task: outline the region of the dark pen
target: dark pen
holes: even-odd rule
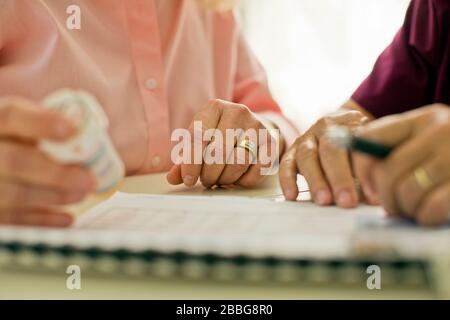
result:
[[[392,147],[352,134],[350,130],[344,127],[340,126],[336,126],[328,130],[327,135],[330,139],[332,143],[336,144],[336,145],[347,149],[363,153],[370,156],[380,159],[383,159],[389,156],[393,149]]]

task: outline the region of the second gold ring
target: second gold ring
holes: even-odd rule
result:
[[[421,167],[417,169],[414,172],[415,179],[418,185],[425,191],[429,190],[433,185],[433,183],[428,174],[424,168]]]
[[[240,148],[244,149],[248,151],[252,157],[251,163],[252,163],[257,160],[257,156],[258,148],[256,143],[252,141],[247,139],[242,139],[237,145],[238,148]]]

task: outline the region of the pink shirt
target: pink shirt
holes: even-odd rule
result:
[[[222,13],[203,11],[191,0],[0,0],[0,95],[18,95],[38,101],[42,100],[46,95],[60,88],[84,89],[94,94],[103,106],[110,120],[110,134],[126,165],[129,174],[159,172],[171,168],[170,154],[171,148],[170,136],[173,129],[187,127],[195,114],[209,99],[218,98],[244,104],[256,112],[281,112],[269,92],[264,71],[247,46],[232,12]],[[81,30],[71,30],[66,27],[66,21],[70,15],[66,11],[70,5],[78,5],[81,9]]]

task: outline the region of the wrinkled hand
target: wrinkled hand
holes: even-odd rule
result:
[[[387,212],[393,216],[400,216],[416,220],[420,224],[431,226],[447,223],[450,217],[450,107],[442,105],[433,105],[402,114],[383,118],[372,123],[361,130],[358,134],[371,139],[395,147],[393,153],[384,161],[377,160],[361,154],[354,154],[354,166],[356,174],[372,195],[379,200]]]
[[[52,206],[73,203],[80,200],[95,188],[95,181],[85,169],[74,165],[61,165],[46,157],[37,147],[38,139],[48,139],[58,141],[63,141],[75,134],[75,128],[58,114],[45,110],[34,103],[27,100],[15,97],[2,97],[0,101],[0,224],[13,224],[51,226],[63,227],[69,225],[72,221],[71,216],[62,212]]]
[[[173,166],[167,176],[168,182],[175,185],[183,183],[187,186],[194,186],[199,179],[205,187],[236,185],[248,188],[257,186],[264,180],[265,176],[262,172],[274,164],[263,160],[263,153],[277,159],[283,147],[284,141],[273,136],[270,131],[264,131],[262,135],[253,140],[255,148],[259,148],[257,158],[253,160],[253,156],[247,150],[236,147],[244,136],[237,136],[227,145],[227,129],[232,129],[245,131],[251,129],[258,133],[263,129],[275,129],[269,123],[265,123],[249,110],[246,106],[220,100],[212,100],[194,117],[189,129],[191,135],[190,152],[192,156],[190,163],[184,162]],[[224,140],[200,141],[194,140],[200,138],[210,129],[214,129],[222,134]],[[221,154],[219,163],[211,163],[206,156],[211,149]],[[195,146],[200,143],[201,151],[200,158],[194,164]],[[196,129],[195,123],[201,121],[201,127]],[[276,150],[276,156],[270,150]]]
[[[337,125],[347,127],[354,131],[369,122],[369,118],[360,111],[352,110],[342,110],[321,119],[315,124],[291,146],[282,159],[280,171],[280,182],[285,198],[292,201],[296,200],[299,192],[297,185],[297,173],[303,175],[308,183],[312,197],[316,204],[324,206],[336,203],[339,207],[348,208],[355,207],[359,202],[357,189],[352,171],[350,154],[346,151],[334,145],[329,139],[326,133],[330,128]]]

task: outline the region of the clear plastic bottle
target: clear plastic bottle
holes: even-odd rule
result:
[[[78,133],[71,139],[62,143],[58,142],[45,140],[40,142],[40,149],[50,157],[56,161],[66,164],[81,164],[90,170],[97,179],[97,186],[96,193],[100,195],[108,195],[113,193],[117,189],[125,174],[124,164],[114,147],[108,134],[108,119],[102,108],[96,99],[89,93],[82,91],[77,91],[69,89],[62,89],[45,98],[42,103],[44,107],[59,112],[72,121],[78,129]]]

